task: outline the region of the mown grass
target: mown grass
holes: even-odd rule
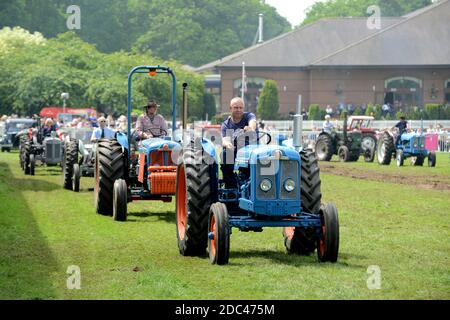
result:
[[[206,257],[182,257],[177,250],[174,217],[174,204],[164,204],[157,202],[137,202],[129,205],[130,215],[126,223],[113,222],[111,218],[94,214],[92,179],[82,177],[81,192],[75,193],[62,189],[58,168],[38,168],[35,177],[24,176],[18,165],[17,153],[0,154],[0,299],[450,299],[450,231],[450,192],[426,190],[408,186],[326,175],[322,175],[322,188],[325,202],[335,202],[339,210],[341,229],[340,256],[337,264],[319,264],[315,254],[308,257],[286,255],[280,229],[265,229],[263,233],[243,233],[233,229],[230,264],[226,266],[211,266]],[[66,272],[69,265],[78,265],[81,270],[81,290],[67,290],[66,281],[69,276]],[[368,290],[366,282],[368,278],[367,269],[371,264],[381,267],[381,290]],[[403,167],[405,173],[417,168]],[[438,170],[441,163],[441,154],[438,159]],[[347,165],[362,166],[366,164],[359,163]]]

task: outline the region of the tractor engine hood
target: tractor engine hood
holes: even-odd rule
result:
[[[171,150],[180,145],[178,143],[171,140],[167,140],[160,138],[150,138],[152,139],[143,140],[138,152],[148,154],[156,150],[162,149],[166,149]]]
[[[423,135],[415,133],[416,132],[411,132],[409,133],[404,133],[401,135],[401,139],[404,140],[409,140],[416,137],[423,137]]]
[[[298,152],[291,148],[285,146],[269,145],[250,145],[242,148],[238,150],[236,159],[235,164],[235,169],[244,168],[248,168],[250,164],[256,164],[258,159],[265,159],[273,157],[278,153],[277,151],[281,152],[281,158],[279,159],[300,161],[300,156]]]

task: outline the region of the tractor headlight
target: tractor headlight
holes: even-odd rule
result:
[[[260,189],[265,192],[268,192],[272,187],[272,182],[268,179],[263,179],[260,184]]]
[[[284,183],[284,187],[287,192],[292,192],[295,188],[295,182],[294,180],[289,178],[290,179],[287,179]]]

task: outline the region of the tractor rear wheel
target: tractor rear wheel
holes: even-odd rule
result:
[[[31,148],[30,141],[29,141],[25,143],[24,154],[23,168],[24,170],[25,175],[29,175],[30,173],[30,158]]]
[[[321,187],[320,172],[317,159],[314,153],[310,150],[305,150],[300,153],[301,157],[301,202],[302,210],[309,213],[318,213],[321,205]],[[316,241],[310,231],[312,231],[297,227],[288,227],[283,229],[284,242],[287,252],[302,255],[308,255],[315,250]]]
[[[320,262],[336,262],[338,257],[339,245],[339,228],[338,213],[337,209],[335,205],[330,203],[325,206],[321,207],[321,238],[317,242],[317,246],[318,258]]]
[[[431,167],[435,167],[436,165],[436,156],[435,152],[430,152],[428,156],[428,166]]]
[[[126,171],[125,166],[125,160],[121,145],[116,140],[100,139],[98,143],[96,158],[95,173],[95,185],[94,189],[96,212],[103,215],[113,215],[113,195],[114,183],[116,180],[124,177]]]
[[[399,149],[396,152],[396,162],[398,167],[400,167],[404,165],[404,154],[403,150]]]
[[[394,140],[392,136],[388,133],[386,132],[380,137],[380,141],[378,142],[377,155],[378,163],[381,165],[389,165],[391,161],[393,152],[395,151]]]
[[[315,152],[316,156],[319,161],[330,161],[334,153],[333,145],[331,136],[327,134],[320,134],[318,138],[315,145]]]
[[[227,264],[229,260],[230,242],[230,229],[228,221],[228,213],[226,205],[223,203],[217,202],[212,204],[210,208],[210,212],[208,234],[208,245],[209,257],[211,264],[215,264],[222,265]]]
[[[197,256],[205,254],[207,245],[209,211],[212,203],[217,202],[217,165],[209,155],[202,150],[200,139],[196,139],[190,143],[189,147],[185,147],[182,157],[182,163],[178,165],[177,172],[176,203],[176,222],[178,246],[181,254],[185,256]]]
[[[72,190],[75,192],[79,192],[80,184],[80,176],[81,176],[80,172],[80,168],[78,163],[76,163],[73,165],[72,180]]]
[[[113,201],[113,219],[116,221],[126,221],[127,217],[127,185],[124,179],[119,179],[114,182]]]
[[[78,161],[78,140],[73,140],[71,139],[65,146],[63,165],[63,186],[65,189],[72,190],[73,188],[73,167]]]

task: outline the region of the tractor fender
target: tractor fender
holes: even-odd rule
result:
[[[119,143],[123,148],[128,150],[128,138],[126,134],[121,132],[117,132],[116,134],[116,138]]]
[[[216,155],[216,150],[213,143],[208,139],[204,138],[203,137],[201,141],[202,147],[202,149],[210,156],[216,160],[218,159],[216,159],[217,153]]]

